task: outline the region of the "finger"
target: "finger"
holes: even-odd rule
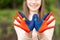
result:
[[[13,25],[16,26],[20,28],[20,25],[16,24]]]
[[[21,20],[22,18],[22,17],[18,12],[17,10],[16,13]]]
[[[49,13],[44,15],[42,19],[40,20],[41,24],[46,18],[49,14],[50,12]]]
[[[47,22],[47,26],[48,25],[56,19],[54,18],[53,18]]]
[[[16,26],[25,30],[26,30],[26,28],[20,24],[21,25],[15,24],[13,25]]]
[[[50,17],[52,14],[52,12],[50,12],[50,14],[46,17],[45,21],[47,21]]]
[[[28,24],[29,22],[29,20],[27,18],[22,12],[18,11],[23,18],[25,18],[25,20]]]
[[[34,20],[35,25],[35,29],[38,31],[40,27],[41,23],[42,22],[38,22],[38,18],[35,18],[35,22]]]
[[[33,20],[37,22],[38,22],[38,15],[36,14],[33,15]]]
[[[45,31],[49,29],[54,28],[54,26],[49,26],[48,28],[48,26],[42,31]]]
[[[13,24],[16,26],[20,28],[29,33],[30,31],[28,27],[26,26],[19,25],[17,24]]]
[[[17,12],[24,18],[26,18],[26,16],[20,11]]]
[[[54,26],[49,26],[45,29],[49,29],[54,28]]]
[[[54,26],[50,26],[49,28],[48,26],[44,28],[37,32],[41,33],[49,29],[54,28]]]
[[[48,16],[50,12],[48,12],[48,13],[44,15],[42,19],[45,20],[47,16]]]
[[[38,21],[38,16],[39,15],[35,14],[33,16],[34,23],[35,21],[35,26],[37,26],[39,22]]]
[[[21,23],[21,19],[19,20],[15,15],[14,18],[17,22]]]

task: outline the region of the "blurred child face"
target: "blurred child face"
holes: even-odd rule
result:
[[[25,0],[27,1],[27,5],[29,9],[29,10],[34,11],[36,11],[40,8],[41,4],[41,0]]]

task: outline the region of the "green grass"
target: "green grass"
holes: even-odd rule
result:
[[[3,10],[0,10],[0,22],[4,22],[4,21],[8,22],[12,22],[13,21],[13,17],[15,14],[16,10],[12,10],[7,9]]]

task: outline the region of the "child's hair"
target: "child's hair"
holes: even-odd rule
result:
[[[44,14],[44,0],[41,0],[41,6],[40,6],[38,14],[39,14],[39,21],[41,19]],[[24,14],[28,17],[29,15],[29,7],[28,9],[26,0],[24,0],[23,7]]]

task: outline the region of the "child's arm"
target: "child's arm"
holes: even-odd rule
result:
[[[45,31],[42,33],[38,33],[38,39],[41,40],[52,40],[53,35],[54,31],[54,28],[50,28],[52,29],[49,29]],[[51,24],[47,25],[50,26],[55,26],[55,19]],[[51,16],[48,21],[54,17],[52,16]]]
[[[38,33],[38,39],[41,40],[52,40],[54,29],[53,27],[52,29],[46,30],[46,31],[42,33]]]

